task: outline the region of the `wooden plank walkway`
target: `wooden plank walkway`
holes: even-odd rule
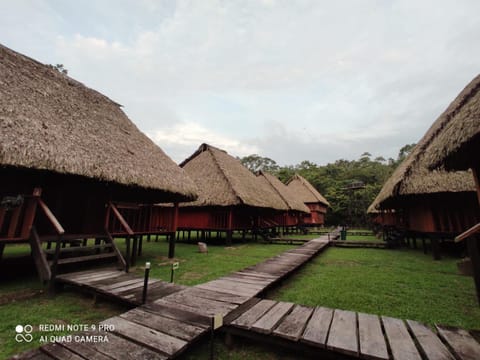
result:
[[[258,299],[258,302],[231,322],[222,330],[232,335],[243,336],[256,340],[284,346],[314,356],[338,359],[347,358],[410,360],[419,359],[456,359],[469,360],[480,359],[480,344],[467,330],[437,326],[434,330],[423,324],[409,320],[405,321],[394,318],[321,307],[308,307],[285,302]]]
[[[383,242],[377,241],[358,241],[338,240],[332,240],[334,241],[330,241],[330,245],[336,247],[358,248],[383,248],[381,249],[387,248],[387,243],[382,241]]]
[[[144,282],[144,277],[131,273],[126,273],[115,268],[101,268],[103,269],[90,270],[59,275],[56,278],[56,282],[60,284],[65,284],[77,287],[93,293],[118,300],[127,304],[137,306],[142,304],[142,298]],[[155,300],[186,288],[186,286],[179,285],[162,281],[157,279],[149,279],[147,302]]]
[[[209,331],[213,316],[222,315],[226,324],[237,317],[260,301],[256,296],[287,276],[314,256],[328,246],[328,236],[321,238],[312,240],[297,248],[293,249],[254,265],[212,281],[195,286],[167,289],[169,284],[152,279],[149,288],[148,303],[122,314],[103,321],[102,325],[113,327],[110,332],[103,331],[91,334],[82,333],[78,336],[88,336],[107,337],[109,342],[83,343],[58,343],[43,345],[38,351],[20,355],[17,359],[103,359],[107,358],[120,359],[167,359],[177,357]],[[143,278],[130,274],[121,273],[111,269],[106,269],[99,272],[94,270],[59,276],[58,281],[85,288],[132,303],[138,302],[143,285]],[[277,311],[279,321],[294,305],[289,306],[281,305]],[[297,313],[304,317],[308,315],[298,308]],[[160,288],[154,297],[156,286]],[[291,322],[295,324],[295,319],[291,318]],[[268,323],[258,326],[270,326]],[[164,293],[171,290],[170,294]]]

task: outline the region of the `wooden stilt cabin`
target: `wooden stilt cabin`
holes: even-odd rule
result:
[[[436,130],[425,150],[425,157],[430,170],[464,171],[470,168],[475,187],[478,201],[480,204],[480,74],[466,86],[466,87],[449,106],[439,119]],[[458,242],[466,241],[468,254],[470,258],[477,292],[477,298],[480,305],[480,225],[479,221],[480,215],[477,210],[477,220],[462,225],[462,233],[454,239]]]
[[[307,180],[298,174],[295,174],[287,183],[288,188],[291,189],[292,193],[310,209],[310,213],[303,216],[303,225],[308,226],[320,226],[324,224],[325,219],[325,215],[330,204],[328,202]]]
[[[255,236],[269,228],[273,228],[280,225],[271,221],[277,213],[288,211],[288,207],[274,190],[258,178],[239,161],[222,150],[207,144],[202,144],[197,151],[184,161],[180,165],[193,180],[198,190],[199,196],[195,202],[181,204],[179,211],[178,227],[190,236],[191,231],[198,231],[203,239],[208,239],[213,232],[217,236],[224,233],[228,244],[231,240],[233,232],[238,230],[245,237],[247,232]]]
[[[457,99],[434,123],[405,160],[399,166],[387,181],[370,207],[370,211],[390,212],[395,214],[394,226],[398,229],[398,233],[401,237],[431,239],[434,258],[439,258],[438,241],[450,241],[466,229],[480,222],[480,215],[474,182],[471,171],[462,171],[448,172],[443,169],[431,170],[426,150],[447,121],[460,110],[459,104],[462,102]]]
[[[139,234],[154,231],[176,232],[176,206],[164,215],[162,228],[153,228],[149,217],[139,213],[150,211],[152,203],[189,201],[196,198],[195,185],[176,164],[132,123],[123,112],[119,104],[52,68],[0,45],[0,259],[6,245],[29,242],[36,266],[42,280],[49,280],[57,270],[57,266],[67,266],[91,260],[117,260],[121,267],[128,269],[128,262],[115,244],[114,238],[119,237],[136,240]],[[92,249],[89,243],[87,239],[96,239]],[[136,213],[136,221],[129,217],[129,213]],[[50,248],[53,242],[55,249]]]
[[[286,205],[288,209],[287,211],[281,212],[274,215],[273,222],[279,225],[283,230],[283,232],[288,232],[290,228],[295,228],[303,224],[303,220],[304,216],[308,216],[310,213],[310,209],[301,201],[297,198],[290,188],[283,183],[275,176],[264,171],[259,171],[257,176],[279,196]]]

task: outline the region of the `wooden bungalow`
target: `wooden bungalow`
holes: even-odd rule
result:
[[[298,174],[295,174],[287,183],[288,188],[294,193],[296,197],[306,205],[310,209],[310,213],[308,215],[304,215],[302,221],[304,226],[319,226],[324,224],[325,216],[327,210],[330,205],[326,199],[304,178]]]
[[[183,161],[180,165],[193,180],[198,189],[199,197],[195,202],[185,203],[180,206],[179,213],[178,228],[187,232],[189,237],[192,230],[200,232],[203,239],[213,232],[217,234],[226,233],[227,244],[230,242],[234,231],[241,231],[244,238],[247,231],[255,235],[263,229],[279,226],[271,220],[276,212],[283,212],[288,211],[288,207],[278,194],[269,186],[258,178],[239,161],[222,150],[207,144],[203,144],[190,157]]]
[[[290,228],[294,228],[302,224],[304,216],[310,214],[310,209],[301,201],[297,198],[290,188],[283,183],[276,177],[264,171],[259,171],[257,175],[265,184],[278,194],[278,195],[287,206],[288,210],[274,215],[273,221],[281,227],[282,227],[284,232],[288,232]]]
[[[155,228],[144,220],[136,223],[127,218],[128,212],[148,211],[149,206],[141,207],[137,204],[189,201],[196,197],[194,184],[176,164],[129,120],[117,103],[52,68],[0,45],[0,255],[7,244],[30,243],[34,259],[41,278],[48,281],[55,272],[57,265],[66,265],[82,261],[114,258],[121,267],[128,268],[128,264],[116,246],[114,237],[136,238],[139,234],[154,231],[173,233],[176,229],[175,206],[165,218],[165,225]],[[90,250],[83,246],[88,238],[96,238],[96,245]],[[54,250],[45,248],[45,243],[56,245]]]
[[[475,184],[477,199],[480,203],[480,74],[465,87],[465,88],[450,105],[439,119],[435,132],[425,149],[425,157],[430,170],[464,171],[471,168],[473,180]],[[463,224],[462,233],[456,237],[455,241],[466,241],[468,254],[471,261],[478,300],[480,304],[480,231],[479,214],[477,209],[477,218],[476,223]]]
[[[479,205],[476,197],[475,186],[471,172],[465,171],[448,172],[443,169],[430,170],[426,149],[447,121],[459,111],[459,103],[457,99],[434,123],[412,151],[410,155],[403,161],[386,182],[370,208],[384,212],[393,210],[395,214],[394,225],[398,228],[408,237],[430,238],[432,244],[434,257],[438,259],[438,240],[452,239],[466,229],[478,223],[480,219]]]

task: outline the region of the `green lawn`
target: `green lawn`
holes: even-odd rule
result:
[[[269,294],[270,298],[312,306],[320,305],[329,307],[416,320],[430,324],[434,323],[480,329],[480,309],[477,303],[472,277],[458,275],[456,265],[457,259],[444,256],[441,261],[433,261],[430,255],[425,255],[419,250],[347,249],[330,248],[288,279],[282,287]]]

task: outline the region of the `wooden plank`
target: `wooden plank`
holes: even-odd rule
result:
[[[459,359],[464,360],[478,360],[480,357],[480,344],[465,330],[452,327],[442,326],[436,326],[440,337],[446,342],[453,352]]]
[[[230,324],[236,326],[238,327],[249,329],[256,321],[274,306],[278,302],[271,300],[266,299],[262,300],[249,309]]]
[[[393,359],[406,360],[420,360],[421,358],[409,333],[403,321],[402,320],[389,317],[382,316],[382,320],[387,338],[389,343],[393,358]]]
[[[241,304],[249,300],[251,298],[247,296],[240,296],[218,291],[208,290],[202,289],[197,287],[193,287],[185,290],[184,289],[185,293],[191,294],[193,296],[200,297],[206,299],[216,300],[233,304]]]
[[[88,345],[98,351],[116,360],[136,360],[140,359],[159,360],[163,360],[167,359],[167,356],[153,351],[145,347],[139,345],[133,342],[111,333],[107,333],[108,342],[89,343]]]
[[[63,343],[57,343],[66,348],[70,351],[86,359],[93,360],[111,360],[111,358],[99,352],[92,347],[88,343],[74,342],[67,342]]]
[[[334,310],[329,308],[321,307],[317,307],[314,312],[308,323],[302,336],[301,341],[311,345],[322,347],[326,346],[327,337],[330,327],[331,322],[333,317]]]
[[[41,351],[42,351],[51,357],[57,360],[84,360],[84,358],[83,358],[64,347],[58,344],[54,343],[50,343],[41,347]]]
[[[119,316],[125,319],[159,331],[180,339],[187,341],[191,341],[207,331],[206,329],[168,318],[148,312],[137,308],[129,311]]]
[[[120,295],[132,290],[132,289],[136,289],[141,288],[143,289],[144,283],[143,281],[138,281],[134,283],[133,284],[113,289],[107,291],[115,295],[117,294]],[[160,281],[161,280],[151,279],[148,282],[148,284],[153,284]]]
[[[83,256],[75,257],[60,259],[58,260],[58,264],[68,264],[87,261],[103,259],[112,258],[116,257],[117,256],[113,253],[106,253],[102,254],[99,254]]]
[[[377,315],[374,315],[362,313],[358,313],[359,348],[362,357],[368,359],[373,359],[388,360],[389,358],[386,342],[382,331],[380,319]]]
[[[117,278],[126,274],[123,271],[113,270],[112,271],[97,273],[86,274],[81,276],[65,276],[69,274],[60,275],[55,279],[72,282],[76,283],[87,284],[102,280],[109,279],[110,281],[114,281],[113,279]]]
[[[205,310],[200,312],[198,308],[196,307],[188,306],[188,305],[172,301],[167,300],[164,298],[160,298],[162,299],[155,300],[153,303],[167,306],[182,310],[188,312],[200,315],[209,319],[209,322],[213,316],[219,313],[209,310]],[[224,312],[219,312],[223,315],[227,315],[228,311]]]
[[[143,305],[138,308],[149,312],[173,319],[188,323],[196,326],[206,328],[210,327],[211,321],[211,317],[184,310],[173,306],[169,303],[159,303],[160,299],[154,302]]]
[[[407,324],[417,342],[424,357],[429,360],[454,360],[453,356],[447,348],[438,337],[438,336],[431,331],[427,326],[418,322],[410,320],[407,320]]]
[[[296,305],[290,314],[286,316],[274,331],[274,335],[294,341],[298,341],[299,340],[308,321],[313,312],[314,308]]]
[[[236,274],[245,274],[247,275],[256,277],[270,279],[275,280],[278,278],[275,276],[273,276],[269,274],[261,272],[257,272],[253,270],[249,270],[243,269],[243,270],[235,272],[233,273]]]
[[[183,340],[179,339],[158,331],[135,323],[124,319],[120,317],[114,317],[101,322],[101,324],[106,325],[114,326],[114,332],[122,336],[151,349],[151,350],[160,352],[171,356],[183,350],[188,343]]]
[[[51,224],[54,228],[57,234],[61,235],[65,233],[65,231],[59,222],[54,215],[40,197],[39,199],[38,197],[37,203],[40,207]]]
[[[113,212],[113,213],[116,218],[120,223],[123,228],[128,235],[134,235],[134,232],[113,203],[109,203],[109,207]]]
[[[33,257],[40,279],[44,281],[50,280],[51,276],[51,270],[45,255],[43,251],[41,243],[35,228],[32,227],[31,235],[29,240],[31,247]]]
[[[213,280],[206,283],[212,285],[217,286],[222,288],[233,289],[241,288],[242,289],[246,289],[254,291],[258,291],[264,288],[265,287],[261,285],[247,284],[239,284],[226,280],[219,279],[217,280]]]
[[[172,284],[161,281],[148,285],[147,298],[147,302],[153,301],[169,295],[176,292],[184,290],[186,287],[179,285]],[[122,295],[123,298],[129,296],[132,300],[138,304],[140,304],[142,300],[143,292],[143,288],[135,290],[126,295]]]
[[[265,334],[270,334],[277,325],[289,312],[293,308],[294,304],[287,302],[280,302],[275,305],[268,311],[258,320],[252,325],[251,329],[257,332]]]
[[[354,312],[342,310],[335,310],[334,313],[328,337],[327,346],[328,349],[340,352],[345,354],[357,356],[358,354],[357,328],[356,319],[356,315]]]
[[[53,358],[44,353],[38,348],[39,349],[35,349],[23,352],[19,354],[17,354],[11,357],[10,360],[49,360],[53,359]]]
[[[11,216],[10,223],[7,234],[7,238],[12,238],[14,237],[17,230],[19,220],[22,208],[21,206],[17,206],[13,211]]]
[[[207,283],[203,284],[197,285],[194,287],[202,289],[222,292],[229,293],[234,295],[238,295],[244,297],[253,297],[259,293],[260,291],[257,290],[243,289],[242,288],[237,286],[232,289],[221,286],[212,285],[211,283]]]
[[[101,289],[105,291],[109,291],[120,288],[141,283],[143,286],[144,279],[143,279],[139,277],[133,277],[133,279],[130,275],[128,279],[123,281],[110,283],[106,285],[100,286],[98,287]]]
[[[225,314],[236,308],[238,306],[235,304],[227,303],[193,296],[190,294],[186,293],[182,292],[178,292],[163,298],[166,301],[173,302],[192,307],[198,309],[199,312],[206,311],[209,313],[218,314]]]

